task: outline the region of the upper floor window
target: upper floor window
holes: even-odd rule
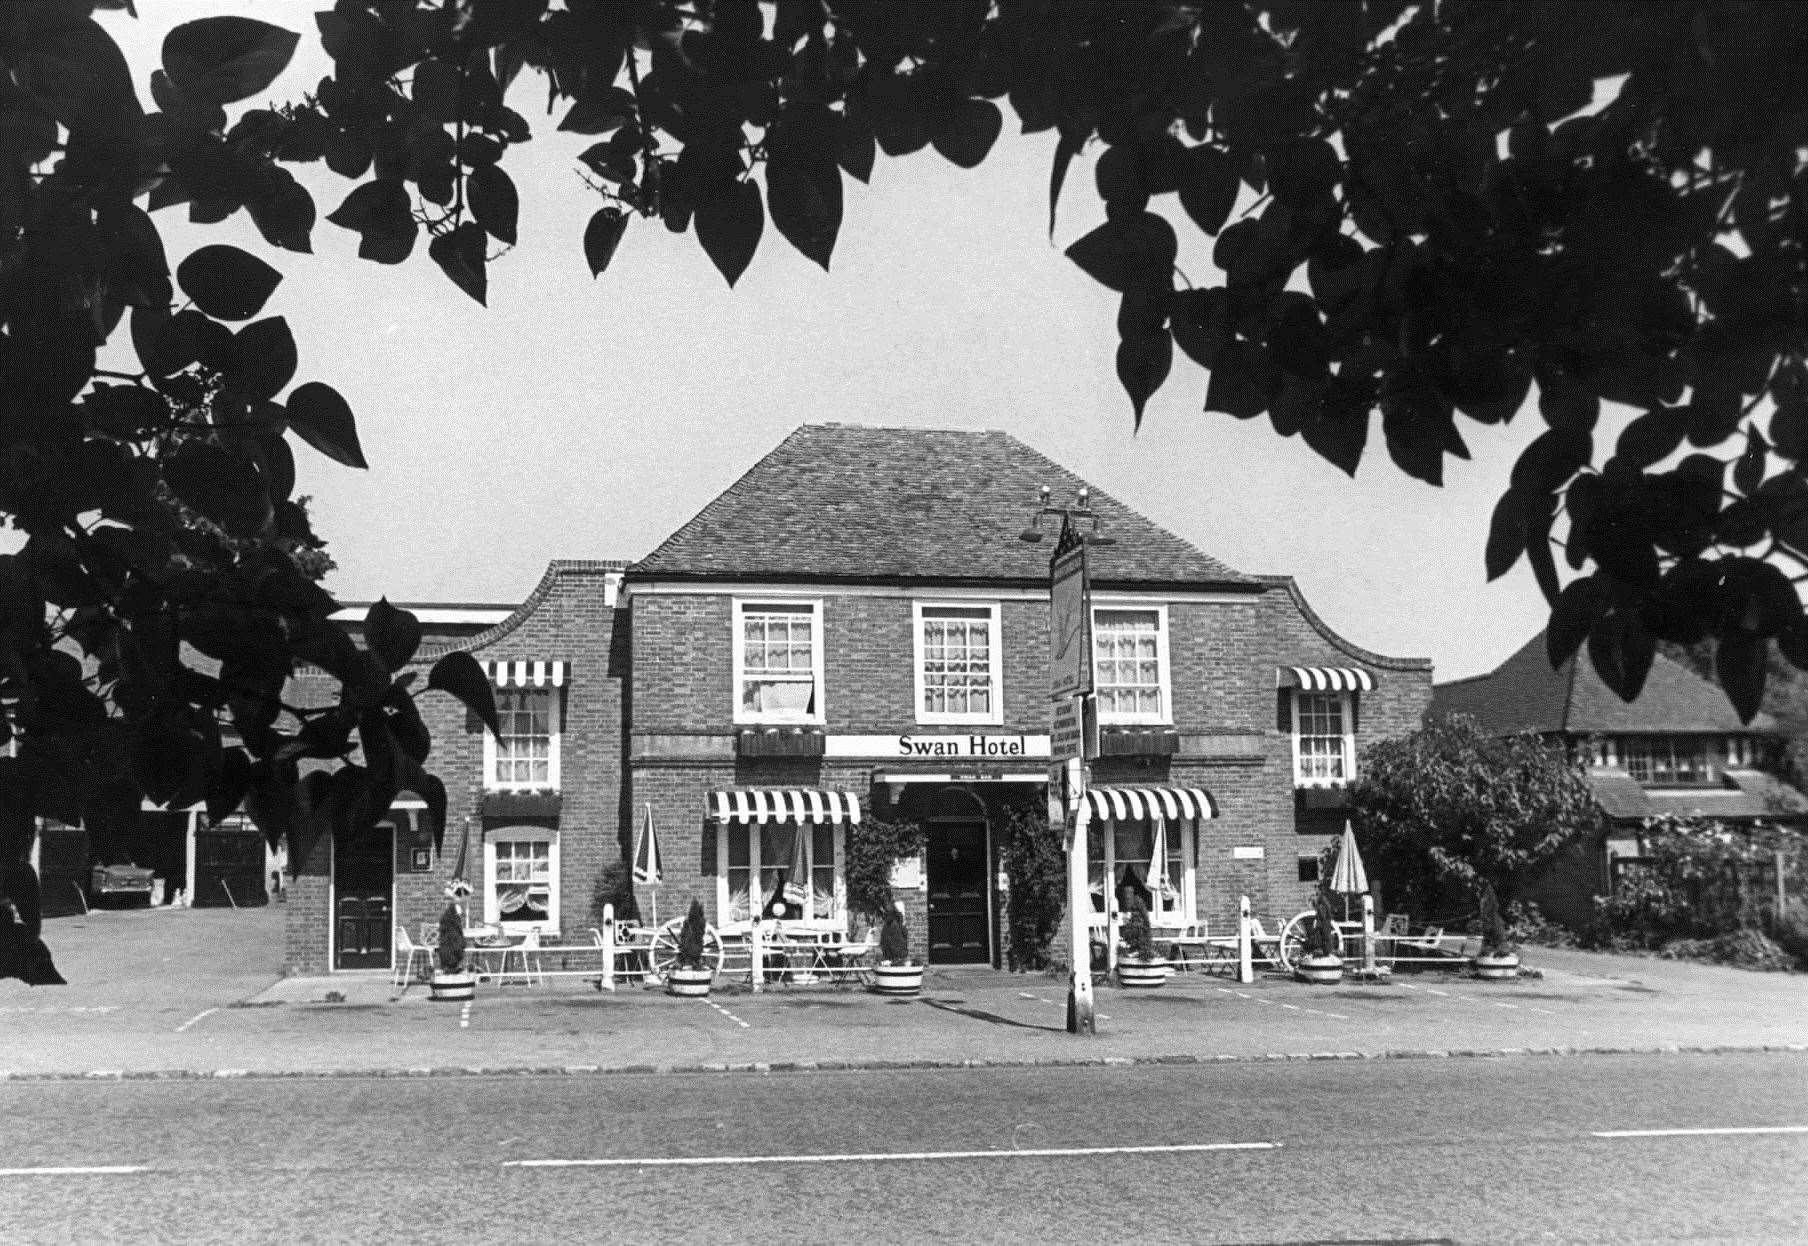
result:
[[[971,606],[916,604],[915,609],[917,720],[924,723],[945,722],[998,723],[1002,721],[999,608],[996,604]]]
[[[1354,755],[1352,694],[1344,691],[1316,691],[1299,689],[1294,692],[1293,719],[1296,783],[1301,786],[1330,786],[1348,782],[1354,775]]]
[[[822,685],[821,602],[735,602],[734,667],[737,695],[735,718],[737,722],[823,722]]]
[[[1620,738],[1618,751],[1629,775],[1637,782],[1653,786],[1711,785],[1717,781],[1717,770],[1705,738],[1696,736],[1644,736]]]
[[[559,789],[560,713],[558,687],[508,687],[496,689],[495,695],[500,729],[499,736],[484,735],[486,787],[492,790]]]
[[[1100,722],[1171,723],[1170,697],[1165,606],[1134,608],[1095,608],[1093,614],[1095,690]]]

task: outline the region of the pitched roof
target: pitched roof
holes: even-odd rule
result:
[[[1546,656],[1545,634],[1541,632],[1489,674],[1433,687],[1430,717],[1471,716],[1485,732],[1498,735],[1528,730],[1543,733],[1732,733],[1773,731],[1775,721],[1762,712],[1748,724],[1741,724],[1722,690],[1661,653],[1656,655],[1639,698],[1625,703],[1600,679],[1591,662],[1573,656],[1553,671]]]
[[[1054,531],[1038,546],[1018,540],[1037,506],[1038,488],[1047,485],[1056,504],[1070,503],[1086,481],[1004,432],[821,424],[801,426],[628,572],[628,578],[681,578],[984,581],[1046,583]],[[1117,544],[1094,547],[1089,559],[1095,584],[1204,584],[1260,589],[1260,581],[1235,571],[1094,487],[1090,505]]]
[[[1689,788],[1645,788],[1623,771],[1600,769],[1590,771],[1587,782],[1604,813],[1617,821],[1637,821],[1660,814],[1741,821],[1798,818],[1808,811],[1808,797],[1771,775],[1749,770],[1727,770],[1718,786]]]

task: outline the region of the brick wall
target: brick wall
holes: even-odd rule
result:
[[[463,832],[469,826],[469,879],[481,887],[483,871],[483,727],[450,695],[424,689],[426,672],[441,653],[458,647],[483,660],[564,660],[565,685],[557,691],[564,717],[560,744],[559,887],[562,933],[569,938],[584,935],[597,874],[605,862],[625,855],[623,771],[623,658],[616,652],[626,641],[625,614],[609,604],[608,581],[620,564],[555,562],[524,606],[499,627],[453,643],[427,636],[417,662],[416,703],[433,739],[427,768],[445,783],[449,800],[443,844],[429,873],[396,873],[393,917],[413,935],[426,923],[437,924]],[[331,848],[324,837],[304,861],[296,863],[285,923],[285,960],[288,973],[325,973],[331,967]],[[330,681],[308,676],[296,682],[296,694],[317,703],[330,692]],[[481,896],[472,897],[472,920],[482,912]],[[508,822],[491,818],[491,831]]]

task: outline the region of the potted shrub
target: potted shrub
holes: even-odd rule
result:
[[[469,884],[456,879],[447,889],[448,903],[439,920],[434,972],[430,981],[430,998],[436,1000],[469,1000],[474,998],[475,974],[467,963],[467,949],[464,931],[464,915],[459,901],[470,892]]]
[[[704,953],[706,921],[701,901],[693,897],[679,934],[676,958],[666,977],[667,994],[689,997],[703,997],[709,994],[714,969],[706,966]]]
[[[1338,945],[1334,917],[1327,894],[1321,887],[1315,898],[1313,922],[1307,934],[1307,942],[1294,967],[1295,976],[1302,981],[1314,984],[1338,984],[1343,976],[1343,961],[1337,950]]]
[[[1147,909],[1140,895],[1132,893],[1129,915],[1124,924],[1117,969],[1120,986],[1131,989],[1151,989],[1161,986],[1171,972],[1168,963],[1156,954]]]
[[[920,993],[924,967],[910,960],[908,937],[901,903],[887,912],[880,933],[880,963],[874,967],[873,990],[884,995],[911,996]]]
[[[1491,883],[1483,882],[1480,889],[1480,920],[1482,945],[1477,955],[1471,958],[1471,971],[1475,977],[1486,980],[1506,980],[1518,978],[1519,970],[1519,957],[1509,939],[1496,894]]]

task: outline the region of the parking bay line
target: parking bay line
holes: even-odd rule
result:
[[[1769,1134],[1808,1134],[1808,1125],[1787,1125],[1783,1126],[1715,1127],[1604,1131],[1592,1131],[1592,1137],[1617,1139],[1704,1136],[1760,1135]]]
[[[694,1167],[911,1162],[950,1160],[1094,1157],[1101,1156],[1183,1154],[1224,1151],[1280,1150],[1280,1142],[1242,1142],[990,1150],[967,1150],[822,1154],[737,1155],[685,1157],[632,1157],[612,1158],[515,1160],[502,1162],[503,1168],[575,1168]]]

